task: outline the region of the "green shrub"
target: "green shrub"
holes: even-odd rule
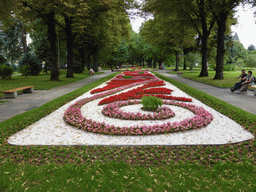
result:
[[[21,74],[27,78],[28,75],[31,74],[31,69],[30,65],[25,65],[19,70]]]
[[[125,76],[122,78],[127,79],[132,79],[132,76]]]
[[[37,57],[29,53],[26,53],[20,60],[18,64],[19,66],[19,72],[21,72],[23,68],[23,66],[27,65],[30,66],[30,73],[27,75],[31,75],[34,76],[38,75],[41,71],[42,70],[41,65],[36,58]]]
[[[235,64],[225,64],[223,67],[223,71],[234,71],[236,67]]]
[[[142,71],[140,71],[139,74],[144,74],[144,72]]]
[[[14,70],[13,69],[12,67],[5,65],[1,65],[0,68],[0,75],[2,79],[6,79],[8,76],[10,80],[11,79],[11,75],[12,75]]]
[[[73,67],[74,73],[83,73],[84,69],[84,66],[83,68],[82,63],[76,61],[72,64],[74,64]]]
[[[145,110],[149,110],[153,111],[162,106],[163,103],[161,99],[150,95],[151,96],[143,96],[142,99],[142,103],[143,107]]]

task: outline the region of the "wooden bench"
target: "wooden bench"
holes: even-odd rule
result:
[[[254,89],[254,94],[256,97],[256,86],[255,85],[253,86],[247,86],[250,88]]]
[[[16,93],[19,91],[23,90],[23,93],[32,93],[34,90],[34,86],[26,86],[24,87],[20,87],[15,89],[3,91],[5,99],[6,98],[16,98],[18,94]]]

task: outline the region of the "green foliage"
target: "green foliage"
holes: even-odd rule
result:
[[[191,72],[193,68],[194,68],[195,64],[200,62],[200,55],[196,53],[190,53],[192,52],[188,53],[186,56],[186,59],[187,63],[190,68]]]
[[[0,75],[2,79],[6,79],[8,76],[10,80],[11,79],[11,75],[12,75],[14,70],[13,69],[12,67],[5,65],[0,65]]]
[[[224,64],[223,69],[223,71],[235,71],[236,67],[236,65],[234,64]]]
[[[7,60],[1,55],[0,56],[0,65],[6,64]],[[0,41],[0,43],[1,43],[1,42]],[[0,48],[1,48],[1,47],[0,46]]]
[[[31,66],[29,65],[25,65],[19,69],[20,73],[27,78],[27,76],[31,74]]]
[[[139,74],[144,74],[144,72],[142,71],[140,71]]]
[[[128,76],[126,75],[122,77],[125,79],[132,79],[132,76]]]
[[[16,19],[12,19],[14,23],[10,28],[2,30],[0,30],[0,42],[2,43],[2,47],[1,51],[2,53],[11,65],[13,65],[20,57],[22,53],[22,51],[21,46],[22,48],[21,39],[21,33],[22,27],[21,22]]]
[[[247,61],[246,62],[246,66],[249,67],[256,67],[256,53],[254,54],[248,54]]]
[[[255,46],[251,44],[250,46],[249,44],[247,51],[254,51],[255,50]]]
[[[161,99],[162,98],[158,98],[150,95],[151,96],[143,96],[141,101],[144,109],[147,110],[155,111],[157,108],[161,107],[163,103]]]
[[[83,67],[81,62],[76,61],[72,63],[75,65],[73,65],[73,69],[75,73],[83,73],[84,69],[84,67]]]
[[[27,65],[30,66],[30,73],[27,75],[31,75],[34,76],[38,75],[41,71],[42,70],[41,65],[38,61],[35,56],[29,53],[26,53],[21,59],[18,64],[19,66],[19,71],[21,71],[23,67],[23,66]],[[28,71],[28,68],[27,69]]]

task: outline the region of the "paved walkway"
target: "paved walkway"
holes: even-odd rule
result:
[[[38,107],[50,101],[77,89],[91,83],[108,75],[112,73],[110,72],[104,72],[103,74],[95,75],[73,83],[68,84],[47,90],[36,90],[31,94],[19,94],[17,98],[13,99],[9,99],[4,103],[0,103],[0,122],[4,121],[17,115]]]
[[[231,92],[229,88],[220,88],[209,85],[202,83],[194,81],[181,77],[176,74],[172,74],[168,73],[168,70],[159,70],[157,72],[165,76],[187,85],[201,91],[217,98],[231,104],[244,110],[251,113],[256,114],[256,95],[255,97],[253,91],[247,91],[247,93],[240,94],[232,93]]]

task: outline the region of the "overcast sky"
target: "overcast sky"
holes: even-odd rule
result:
[[[244,6],[240,6],[236,8],[237,10],[235,17],[238,18],[238,23],[236,26],[232,26],[231,29],[234,36],[234,34],[236,31],[238,35],[241,43],[244,45],[245,49],[247,49],[249,45],[254,44],[252,45],[256,46],[256,23],[255,25],[256,19],[253,13],[256,12],[256,8],[252,8],[248,5]],[[137,17],[137,19],[133,20],[131,20],[131,24],[134,31],[138,33],[141,25],[144,20],[144,19]]]
[[[256,12],[256,8],[251,8],[251,6],[247,5],[245,7],[241,6],[237,7],[238,13],[237,11],[235,17],[238,18],[238,23],[236,26],[232,26],[231,28],[234,35],[234,32],[237,32],[240,42],[243,44],[246,49],[247,49],[249,45],[254,44],[252,45],[256,46],[256,25],[255,23],[256,19],[254,16],[254,12]]]

